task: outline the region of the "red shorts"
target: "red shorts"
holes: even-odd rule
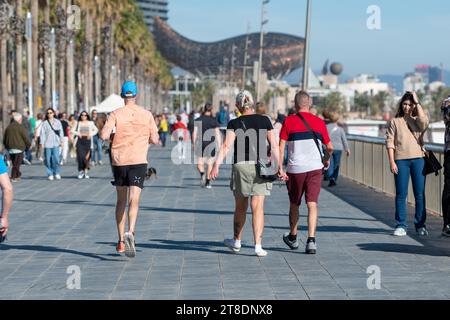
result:
[[[300,206],[303,194],[305,194],[306,203],[315,202],[313,203],[318,203],[321,186],[322,181],[323,177],[322,169],[304,173],[296,174],[287,173],[289,180],[286,182],[287,186],[289,197],[291,203]]]

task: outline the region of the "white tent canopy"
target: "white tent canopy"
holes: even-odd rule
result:
[[[124,107],[124,100],[119,95],[113,94],[107,98],[102,102],[98,105],[90,108],[90,112],[95,109],[98,113],[109,113],[119,108]]]

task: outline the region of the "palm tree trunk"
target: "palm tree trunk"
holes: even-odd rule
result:
[[[60,39],[61,43],[61,45],[59,55],[59,109],[61,112],[67,110],[66,93],[66,54],[63,54],[67,51],[67,46],[65,42],[65,39]],[[65,0],[61,0],[61,5],[65,12],[67,8]]]
[[[38,98],[40,94],[39,85],[39,51],[38,44],[39,36],[38,38],[39,23],[38,25],[39,17],[39,1],[31,1],[32,26],[32,77],[33,80],[32,85],[32,94],[33,114],[35,114],[38,109]]]
[[[87,111],[93,102],[92,93],[92,82],[93,78],[92,73],[93,48],[93,32],[91,15],[89,10],[86,15],[86,36],[85,41],[86,49],[84,53],[85,55],[84,78],[85,83],[84,90],[84,104]]]
[[[2,138],[5,129],[8,124],[9,120],[8,113],[8,103],[7,80],[7,40],[6,35],[0,35],[0,83],[1,93],[0,100],[1,98],[2,116],[2,131],[1,129]]]
[[[23,48],[23,36],[18,34],[17,33],[16,40],[16,68],[15,81],[16,79],[15,88],[15,101],[16,109],[21,113],[23,113],[24,105],[23,95],[22,70]],[[16,15],[22,19],[22,10],[23,0],[17,0],[16,7]]]

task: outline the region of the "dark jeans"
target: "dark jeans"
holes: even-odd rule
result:
[[[409,179],[411,176],[415,201],[415,218],[414,222],[416,230],[422,227],[425,227],[426,217],[425,188],[426,178],[423,172],[425,162],[423,158],[414,158],[416,159],[396,160],[395,162],[398,168],[398,173],[395,177],[396,195],[396,209],[395,218],[397,223],[396,227],[402,227],[407,230],[407,209],[406,205],[408,190]]]
[[[339,174],[340,165],[342,153],[344,151],[340,150],[334,150],[330,159],[330,166],[328,170],[328,177],[330,181],[332,181],[337,182],[337,181]]]
[[[444,227],[450,224],[450,151],[445,152],[444,163],[444,188],[442,196],[442,205],[443,217]]]
[[[23,153],[19,153],[17,154],[10,154],[12,165],[11,179],[17,179],[21,177],[20,167],[22,163],[24,158],[24,154]]]

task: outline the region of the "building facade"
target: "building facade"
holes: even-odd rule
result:
[[[143,11],[146,23],[152,33],[154,29],[154,17],[160,17],[164,21],[168,21],[168,0],[136,0],[136,1],[141,9]]]

